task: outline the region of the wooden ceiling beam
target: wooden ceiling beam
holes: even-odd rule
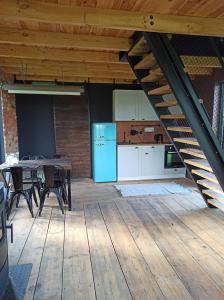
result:
[[[95,51],[74,49],[65,49],[51,48],[32,46],[15,45],[7,44],[0,44],[0,58],[13,58],[26,59],[49,60],[56,61],[87,62],[100,62],[104,63],[108,62],[111,63],[120,64],[119,58],[119,54],[114,52]],[[122,62],[123,64],[127,64],[127,62]]]
[[[107,78],[124,79],[129,79],[134,80],[136,79],[134,75],[135,74],[129,73],[120,72],[110,71],[112,72],[105,71],[89,70],[77,70],[65,69],[61,70],[56,68],[45,68],[36,66],[28,67],[23,69],[20,67],[21,68],[10,66],[5,66],[0,68],[6,73],[9,74],[21,75],[24,76],[28,75],[32,75],[37,76],[35,75],[57,76],[62,78],[67,77],[72,77],[76,76],[81,77]]]
[[[104,83],[131,84],[133,83],[133,80],[129,79],[122,79],[110,78],[84,77],[72,76],[68,77],[68,76],[61,78],[60,76],[56,76],[36,75],[37,76],[31,75],[25,75],[27,76],[21,75],[17,75],[16,78],[16,80],[28,81],[48,81],[53,82],[51,81],[64,82],[80,82],[99,83]]]
[[[37,47],[18,45],[4,44],[0,44],[0,58],[12,58],[23,59],[44,60],[66,62],[88,62],[118,64],[126,65],[129,63],[119,61],[119,54],[114,52],[94,51],[83,50],[73,49],[63,49],[43,47]],[[216,68],[221,67],[217,57],[207,56],[189,56],[183,55],[181,58],[185,66],[194,67],[207,67]]]
[[[13,28],[0,27],[0,43],[17,45],[36,46],[56,48],[67,48],[99,50],[112,51],[128,51],[131,45],[131,40],[127,38],[115,37],[109,37],[92,35],[72,34],[68,33],[52,32],[40,31],[28,30],[24,30]],[[1,20],[1,14],[0,17]]]
[[[224,36],[224,23],[223,18],[186,16],[183,16],[148,13],[119,10],[105,9],[85,7],[61,6],[57,4],[48,4],[35,1],[23,2],[25,1],[5,0],[1,0],[0,18],[6,21],[15,20],[32,21],[56,24],[63,24],[83,26],[95,26],[103,28],[118,29],[137,31],[142,31],[171,33],[199,35],[218,36]]]
[[[133,74],[131,69],[129,65],[120,63],[120,64],[101,63],[97,63],[89,62],[88,63],[82,62],[74,62],[60,61],[54,62],[56,61],[42,60],[25,59],[11,58],[0,58],[0,66],[15,67],[17,67],[21,69],[25,69],[26,67],[30,68],[34,67],[39,68],[51,68],[63,71],[64,70],[69,70],[78,72],[80,69],[80,71],[85,70],[91,70],[101,72],[99,71],[106,72],[123,72],[129,74]]]

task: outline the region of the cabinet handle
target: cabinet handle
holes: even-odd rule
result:
[[[134,120],[136,119],[131,119]]]
[[[135,147],[135,149],[138,149],[138,147]]]
[[[152,148],[155,148],[155,146],[152,146]]]
[[[145,153],[145,155],[148,155],[148,153]]]
[[[143,117],[142,120],[145,120]]]

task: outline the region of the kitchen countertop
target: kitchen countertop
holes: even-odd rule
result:
[[[117,144],[117,146],[158,146],[167,145],[171,145],[170,143],[166,144],[166,143],[157,144],[159,143],[146,143],[132,144],[125,144],[119,143],[121,144]]]

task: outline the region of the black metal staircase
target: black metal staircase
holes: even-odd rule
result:
[[[189,174],[196,184],[207,205],[213,207],[218,207],[224,210],[224,153],[218,140],[213,131],[206,112],[192,84],[190,77],[185,71],[182,61],[172,46],[170,41],[166,35],[155,33],[143,32],[127,54],[127,58],[137,78],[149,100],[153,106],[167,133],[173,143]]]

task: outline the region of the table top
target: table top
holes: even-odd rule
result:
[[[50,159],[32,160],[27,160],[19,161],[18,163],[10,164],[4,163],[0,165],[0,170],[2,170],[6,168],[15,167],[20,167],[37,168],[43,166],[43,165],[47,165],[60,166],[67,170],[71,170],[72,168],[71,161],[68,159],[58,158],[60,159]]]

